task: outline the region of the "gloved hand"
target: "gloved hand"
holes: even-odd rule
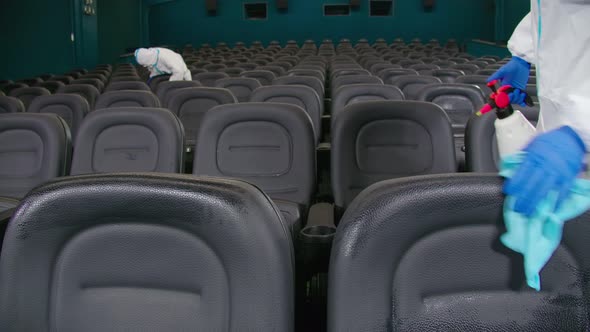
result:
[[[537,136],[524,150],[526,154],[524,161],[513,177],[505,182],[504,187],[505,194],[516,198],[514,211],[529,216],[533,215],[539,202],[546,198],[548,193],[554,191],[559,194],[557,207],[566,196],[578,175],[582,170],[586,148],[582,140],[570,126],[566,126]]]
[[[518,104],[522,106],[526,106],[524,101],[526,96],[525,90],[529,79],[531,64],[521,58],[515,56],[507,63],[486,80],[489,82],[496,80],[500,80],[502,86],[507,85],[514,87],[514,91],[509,94],[510,100],[512,104]]]

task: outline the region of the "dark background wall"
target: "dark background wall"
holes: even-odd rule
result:
[[[98,0],[98,41],[99,45],[98,52],[98,58],[100,63],[112,63],[118,60],[119,56],[128,48],[137,47],[141,46],[141,37],[143,24],[142,17],[142,0]]]
[[[212,42],[223,40],[227,42],[260,40],[266,42],[273,40],[285,41],[289,39],[297,40],[330,38],[337,39],[345,37],[355,40],[361,38],[375,39],[381,37],[389,39],[400,37],[407,39],[418,37],[423,39],[438,38],[444,40],[451,38],[462,40],[473,38],[492,39],[494,35],[494,23],[495,17],[494,0],[438,0],[433,12],[425,12],[420,1],[396,0],[394,6],[394,15],[389,17],[369,17],[369,1],[363,0],[359,8],[352,11],[350,16],[334,17],[323,17],[323,4],[349,3],[345,0],[290,0],[288,11],[282,13],[277,11],[274,1],[268,1],[268,19],[259,21],[245,20],[243,2],[261,2],[255,1],[218,0],[217,16],[210,16],[205,9],[204,1],[179,0],[153,6],[150,12],[150,41],[154,44],[174,44]]]
[[[19,78],[37,75],[48,71],[57,72],[69,71],[75,65],[73,44],[71,40],[72,24],[72,10],[70,0],[54,0],[50,1],[28,0],[1,0],[0,5],[0,45],[2,45],[2,52],[0,52],[0,78]]]

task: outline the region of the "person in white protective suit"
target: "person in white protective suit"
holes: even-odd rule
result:
[[[513,178],[505,182],[504,191],[507,195],[516,197],[515,211],[531,216],[540,201],[546,197],[549,192],[558,192],[561,202],[583,169],[584,159],[590,144],[590,39],[590,0],[532,0],[530,13],[520,22],[508,43],[508,47],[513,56],[512,60],[490,77],[489,81],[499,79],[503,85],[512,85],[516,90],[509,96],[513,104],[522,104],[526,95],[524,91],[529,77],[531,64],[536,65],[537,75],[537,84],[540,107],[540,117],[537,129],[538,134],[524,150],[526,154],[525,160]]]
[[[149,69],[150,73],[150,79],[156,76],[171,74],[170,81],[191,81],[192,77],[191,73],[184,61],[181,55],[174,52],[168,49],[162,48],[148,48],[150,49],[141,48],[136,50],[135,55],[137,63]]]

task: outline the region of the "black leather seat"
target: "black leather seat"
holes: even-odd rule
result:
[[[62,87],[58,91],[58,93],[72,94],[76,94],[81,96],[85,98],[88,102],[91,110],[93,110],[97,99],[100,94],[99,90],[95,87],[91,85],[85,84],[73,84]]]
[[[486,97],[490,95],[492,91],[487,85],[487,80],[490,76],[480,75],[464,75],[466,76],[461,76],[456,79],[456,83],[469,84],[478,86],[482,91]]]
[[[401,75],[403,76],[397,76],[390,79],[389,84],[396,86],[403,92],[407,100],[418,100],[421,90],[427,85],[432,84],[443,83],[439,78],[431,76]]]
[[[227,67],[229,68],[221,69],[220,72],[227,74],[230,78],[233,77],[239,77],[241,73],[245,71],[243,68],[235,67]]]
[[[123,81],[121,82],[112,82],[106,87],[105,92],[127,90],[151,91],[151,90],[148,85],[142,82]]]
[[[155,92],[156,92],[158,87],[161,82],[169,81],[171,76],[172,75],[158,75],[160,76],[156,76],[150,79],[148,84],[152,91]],[[111,79],[111,83],[113,80],[114,79]]]
[[[316,78],[322,82],[322,85],[324,81],[325,83],[325,74],[324,72],[319,70],[305,69],[293,69],[289,71],[286,73],[287,77],[292,77],[292,76],[296,77],[301,76],[308,77],[312,77]],[[283,78],[278,78],[281,79]]]
[[[217,81],[215,87],[219,88],[223,88],[231,91],[236,98],[238,102],[247,102],[250,100],[252,92],[258,88],[262,86],[259,81],[253,78],[237,77],[232,77],[223,79]]]
[[[47,81],[58,81],[64,83],[65,85],[69,85],[73,80],[73,78],[72,76],[64,75],[55,75],[57,76],[53,76]]]
[[[455,65],[450,68],[459,70],[463,71],[466,75],[472,75],[481,69],[477,66],[472,64],[463,63],[459,63]]]
[[[340,76],[333,79],[331,83],[331,87],[332,91],[337,91],[340,87],[353,84],[383,84],[383,82],[380,78],[375,76],[355,75],[348,75],[344,76]]]
[[[332,120],[348,105],[360,102],[367,101],[392,100],[404,100],[405,98],[400,89],[394,86],[379,84],[354,84],[343,86],[334,92],[332,98]]]
[[[156,108],[160,107],[160,102],[156,96],[152,92],[144,91],[123,90],[121,91],[114,91],[106,92],[98,97],[95,107],[95,109],[99,109],[119,107],[143,107]]]
[[[66,123],[70,129],[72,140],[73,142],[77,136],[78,130],[85,116],[91,111],[88,102],[82,96],[71,94],[58,94],[56,95],[37,97],[28,108],[27,112],[32,113],[51,113],[60,116]]]
[[[138,107],[123,107],[119,108],[100,109],[92,112],[84,119],[75,142],[75,149],[72,162],[71,175],[117,172],[148,172],[181,173],[183,168],[183,146],[184,142],[183,129],[179,119],[166,109]]]
[[[455,83],[455,82],[457,78],[466,75],[462,71],[455,69],[439,69],[435,70],[432,70],[430,74],[431,76],[438,77],[444,83]]]
[[[193,87],[174,90],[169,97],[168,108],[176,115],[180,118],[185,130],[185,138],[188,145],[194,145],[197,138],[203,115],[212,108],[219,105],[237,103],[237,101],[233,94],[227,89],[203,87]]]
[[[6,233],[0,264],[0,331],[111,331],[134,330],[157,331],[225,331],[234,329],[252,331],[292,331],[294,323],[293,251],[288,232],[276,208],[260,190],[243,182],[232,180],[197,179],[181,176],[141,174],[137,175],[98,175],[67,178],[40,188],[26,198],[19,213],[12,220]]]
[[[502,180],[495,175],[473,175],[462,174],[418,177],[381,182],[362,192],[351,205],[339,226],[333,243],[329,274],[328,315],[328,331],[456,331],[460,332],[483,331],[586,331],[589,324],[589,283],[586,276],[590,273],[590,248],[589,213],[566,224],[562,244],[541,274],[542,292],[531,291],[525,287],[522,256],[511,251],[498,242],[498,238],[505,230],[501,227],[504,201],[502,190]]]
[[[9,96],[14,97],[22,101],[26,111],[32,101],[38,97],[51,95],[50,91],[44,88],[38,87],[27,87],[25,88],[20,88],[12,90],[9,94]]]
[[[267,70],[272,72],[275,74],[276,78],[284,76],[286,74],[286,70],[283,68],[279,66],[265,65],[267,66],[261,66],[256,69],[259,70]]]
[[[4,96],[0,96],[0,114],[9,113],[14,113],[23,112],[25,111],[25,107],[21,100],[17,99],[18,98]]]
[[[88,84],[93,86],[97,88],[100,92],[104,91],[105,86],[104,82],[99,79],[95,78],[80,78],[75,80],[70,84]]]
[[[418,72],[412,69],[406,68],[399,69],[393,68],[389,69],[387,69],[380,71],[379,76],[383,81],[386,84],[391,84],[391,80],[395,78],[395,77],[409,75],[419,75]]]
[[[421,75],[431,75],[432,71],[440,69],[440,67],[436,65],[432,64],[428,64],[422,63],[420,64],[416,64],[409,67],[411,69],[415,70]]]
[[[56,177],[67,175],[71,152],[71,143],[69,129],[63,120],[54,114],[32,114],[31,113],[18,113],[0,114],[0,211],[13,208],[19,199],[36,186]]]
[[[65,84],[59,81],[47,81],[45,82],[40,83],[36,86],[38,87],[47,89],[51,94],[55,94],[61,87],[65,86]]]
[[[159,84],[156,94],[160,102],[163,107],[167,107],[170,98],[169,98],[173,91],[183,88],[194,87],[199,87],[203,85],[197,81],[166,81]]]
[[[196,147],[193,174],[201,175],[238,178],[257,185],[275,201],[285,216],[294,234],[297,234],[310,202],[315,186],[315,149],[313,127],[308,115],[299,107],[293,105],[278,103],[243,103],[215,107],[205,115]]]
[[[486,172],[497,173],[499,170],[499,166],[501,159],[499,155],[494,123],[497,118],[493,111],[482,116],[472,116],[467,124],[465,135],[466,157],[466,169],[470,172]],[[536,126],[539,116],[539,111],[538,107],[523,107],[514,105],[514,109],[519,109],[522,113],[532,124]]]
[[[424,87],[419,93],[418,100],[430,102],[437,104],[443,108],[451,120],[454,128],[457,128],[460,132],[464,132],[465,127],[470,117],[478,111],[486,102],[482,91],[476,86],[467,84],[451,83],[445,83],[443,84],[432,84]]]
[[[465,169],[465,143],[464,138],[466,125],[471,116],[481,109],[485,103],[485,99],[480,88],[476,86],[467,84],[451,83],[435,84],[426,86],[422,89],[418,98],[420,100],[435,103],[443,108],[451,120],[454,131],[456,154],[460,170]]]
[[[323,83],[317,77],[301,75],[302,76],[294,75],[286,76],[275,79],[272,84],[275,85],[302,85],[307,86],[313,89],[319,96],[321,101],[325,100],[324,99],[325,93],[325,88]]]
[[[427,174],[457,172],[451,124],[444,110],[437,105],[430,103],[410,101],[370,101],[349,105],[334,119],[332,127],[331,173],[333,190],[336,207],[340,209],[346,208],[361,191],[374,183],[388,179]]]
[[[219,72],[208,72],[206,73],[202,73],[198,74],[193,77],[194,80],[199,82],[202,86],[209,87],[215,87],[216,81],[221,80],[219,79],[229,78],[229,75]]]
[[[260,102],[283,103],[292,104],[301,107],[309,116],[312,122],[317,144],[322,136],[321,119],[321,112],[322,108],[320,99],[316,92],[310,87],[299,85],[275,85],[273,86],[265,86],[257,89],[252,93],[250,101],[253,102]]]
[[[244,77],[257,79],[263,87],[264,86],[271,85],[273,80],[277,78],[277,77],[273,72],[266,70],[248,70],[250,71],[245,71],[240,74],[240,77]]]

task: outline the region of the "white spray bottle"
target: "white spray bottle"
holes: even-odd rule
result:
[[[513,109],[510,103],[509,93],[515,89],[510,86],[503,86],[496,90],[495,85],[498,81],[491,81],[488,85],[493,91],[490,97],[490,102],[483,107],[476,115],[480,116],[495,109],[498,120],[494,122],[500,157],[503,158],[508,155],[514,154],[525,148],[535,135],[536,131],[535,127],[531,124],[521,112]],[[528,95],[525,101],[530,107],[534,104],[531,99]]]

